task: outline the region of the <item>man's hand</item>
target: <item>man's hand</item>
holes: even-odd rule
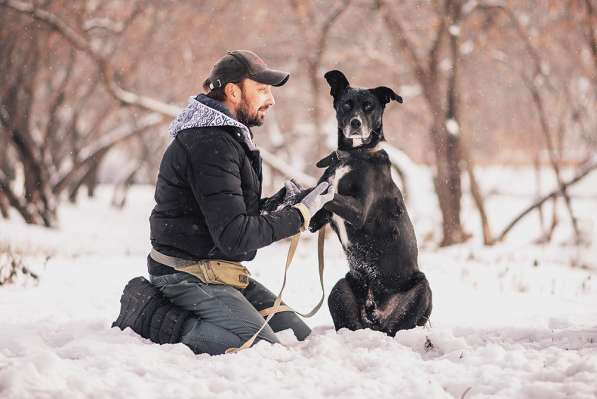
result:
[[[300,193],[303,189],[301,186],[292,179],[291,180],[287,180],[284,184],[286,190],[285,195],[283,201],[284,202],[288,201],[291,198]]]
[[[329,183],[324,181],[314,188],[300,203],[304,205],[309,209],[310,215],[314,215],[318,211],[328,202],[334,198],[335,190]],[[322,193],[327,192],[324,194]]]
[[[311,217],[317,213],[323,206],[334,198],[335,191],[334,186],[324,181],[320,183],[298,203],[294,205],[300,212],[303,218],[302,230],[306,230],[309,226]],[[327,189],[327,193],[323,194],[326,191]]]

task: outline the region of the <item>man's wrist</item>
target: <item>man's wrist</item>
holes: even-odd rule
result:
[[[292,206],[297,209],[301,215],[303,219],[303,223],[301,227],[301,231],[303,231],[307,229],[309,225],[311,216],[311,214],[308,208],[304,204],[299,202],[300,203],[298,203]]]

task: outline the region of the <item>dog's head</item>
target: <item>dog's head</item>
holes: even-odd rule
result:
[[[380,141],[384,139],[382,119],[385,105],[394,100],[402,104],[403,99],[390,88],[383,86],[370,89],[355,88],[351,87],[347,79],[343,73],[337,70],[328,71],[324,76],[330,87],[338,123],[338,148],[342,150],[348,150],[361,147],[368,148],[373,147]]]

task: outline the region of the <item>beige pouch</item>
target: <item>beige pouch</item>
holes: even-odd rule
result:
[[[221,284],[230,285],[236,288],[243,289],[248,285],[250,273],[248,269],[240,264],[221,260],[206,260],[185,266],[178,266],[174,269],[191,274],[207,284]]]

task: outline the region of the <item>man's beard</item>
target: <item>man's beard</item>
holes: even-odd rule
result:
[[[236,114],[237,114],[237,120],[241,123],[248,127],[259,126],[263,125],[263,116],[259,116],[258,111],[251,115],[247,102],[243,98],[239,104]]]

